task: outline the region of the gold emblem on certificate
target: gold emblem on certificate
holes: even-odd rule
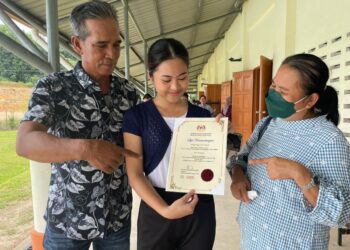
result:
[[[171,146],[171,152],[167,179],[166,190],[176,192],[187,192],[192,189],[201,194],[209,194],[224,195],[225,166],[226,160],[226,147],[228,118],[222,118],[220,122],[216,122],[215,118],[182,118],[176,119]]]

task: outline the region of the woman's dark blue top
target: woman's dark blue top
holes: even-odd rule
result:
[[[156,107],[152,99],[151,100],[135,106],[126,112],[123,118],[123,132],[130,133],[142,137],[144,173],[148,176],[158,165],[166,152],[172,136],[172,132]],[[188,103],[188,109],[186,117],[211,117],[210,113],[206,110],[200,107]]]

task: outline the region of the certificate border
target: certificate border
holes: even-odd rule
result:
[[[190,190],[181,187],[176,184],[174,171],[174,167],[172,167],[175,163],[174,161],[176,149],[177,146],[175,142],[177,141],[179,135],[179,131],[183,128],[184,123],[197,123],[202,121],[207,123],[208,122],[213,122],[217,123],[218,122],[212,118],[186,118],[178,127],[174,129],[172,145],[172,151],[169,163],[168,174],[168,179],[166,187],[166,191],[181,192],[187,192]],[[224,181],[225,175],[225,169],[226,153],[225,155],[226,147],[226,143],[227,127],[228,123],[227,118],[222,118],[218,123],[221,126],[222,138],[222,144],[220,148],[222,156],[219,160],[220,169],[218,172],[214,172],[219,176],[214,180],[215,182],[211,184],[214,188],[220,185]],[[195,192],[203,194],[212,194],[213,188],[209,188],[205,189],[196,189]]]

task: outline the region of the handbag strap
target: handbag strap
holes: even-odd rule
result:
[[[229,162],[227,166],[239,165],[244,166],[248,161],[248,155],[241,155],[237,154],[239,155],[233,156],[231,157]],[[261,127],[258,135],[258,139],[257,142],[261,139],[266,130],[272,119],[273,118],[269,116],[264,122]],[[232,175],[231,169],[228,167],[230,175]]]
[[[273,117],[271,117],[269,116],[264,122],[259,132],[258,137],[258,141],[260,140],[265,132]]]

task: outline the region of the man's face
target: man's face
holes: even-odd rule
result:
[[[114,70],[120,54],[120,46],[121,40],[119,34],[119,28],[111,17],[104,19],[89,19],[84,22],[89,32],[89,34],[84,41],[76,37],[71,38],[75,50],[81,55],[82,65],[85,71],[89,74],[91,78],[98,82],[107,80]]]
[[[203,105],[206,104],[206,98],[202,96],[200,99],[200,103]]]

